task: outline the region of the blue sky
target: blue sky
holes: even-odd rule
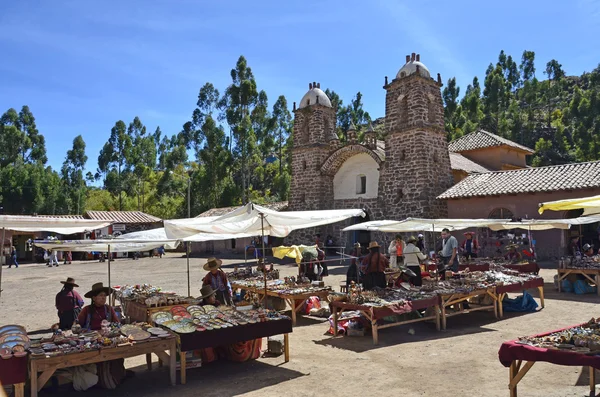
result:
[[[580,74],[596,67],[600,61],[600,48],[595,43],[600,34],[600,0],[574,0],[569,2],[523,1],[486,2],[473,0],[367,1],[233,1],[215,2],[191,0],[66,1],[0,1],[0,111],[29,105],[47,142],[49,164],[56,169],[60,167],[74,137],[81,133],[87,144],[88,170],[95,171],[98,153],[119,118],[128,123],[137,115],[151,132],[159,125],[164,133],[175,134],[192,114],[199,88],[206,82],[211,82],[222,91],[230,82],[229,72],[240,55],[245,55],[255,75],[259,89],[266,90],[271,104],[283,93],[290,103],[299,101],[313,80],[334,89],[347,103],[357,91],[362,92],[366,108],[373,118],[383,116],[385,96],[382,86],[386,75],[392,78],[402,65],[406,54],[417,52],[432,74],[441,73],[443,81],[455,75],[463,91],[475,75],[482,76],[488,64],[495,61],[501,48],[518,60],[524,49],[536,51],[537,78],[543,78],[544,63],[555,57],[569,74]]]

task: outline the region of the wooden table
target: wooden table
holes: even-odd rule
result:
[[[170,380],[172,385],[176,385],[176,364],[177,338],[174,336],[164,339],[142,341],[129,345],[57,356],[49,357],[30,357],[31,396],[36,397],[38,393],[57,370],[59,369],[109,361],[117,359],[126,358],[142,355],[156,354],[162,362],[168,363],[170,368]],[[41,371],[41,376],[37,376]]]
[[[442,329],[446,330],[446,321],[448,317],[457,316],[455,315],[465,314],[476,311],[487,310],[493,310],[497,319],[498,317],[498,297],[495,290],[495,287],[489,287],[491,288],[474,290],[468,293],[463,293],[439,294],[442,322]],[[471,298],[484,295],[490,296],[493,300],[493,305],[485,305],[473,307],[473,304],[469,304],[470,308],[468,309],[464,309],[463,304]],[[455,312],[448,313],[446,308],[458,304],[459,310]]]
[[[290,360],[289,344],[289,335],[292,331],[292,323],[290,319],[286,318],[251,324],[241,325],[229,328],[223,328],[216,330],[204,331],[178,335],[178,349],[180,353],[180,369],[181,383],[186,385],[186,351],[214,347],[225,346],[240,342],[277,335],[284,334],[284,358],[286,363]]]
[[[600,296],[600,269],[573,268],[557,268],[558,274],[558,288],[559,292],[562,292],[561,281],[571,274],[579,274],[583,275],[586,279],[590,281],[598,287],[597,290],[598,295]]]
[[[143,322],[152,323],[152,315],[157,312],[163,311],[170,312],[171,308],[177,306],[181,306],[186,307],[190,305],[189,303],[174,305],[161,306],[157,306],[149,307],[144,304],[134,301],[121,301],[121,305],[123,309],[123,314],[129,318],[133,322]]]
[[[500,318],[503,318],[503,309],[502,302],[507,293],[512,292],[519,292],[527,289],[536,288],[538,289],[540,299],[541,307],[543,308],[545,307],[544,298],[544,280],[541,278],[536,278],[523,283],[511,284],[499,286],[496,286],[496,290],[498,309],[498,314]]]
[[[332,291],[330,290],[325,290],[310,292],[299,294],[291,294],[280,292],[282,290],[267,290],[267,296],[277,297],[285,300],[292,310],[291,311],[292,325],[295,326],[297,318],[297,313],[301,308],[306,300],[313,296],[317,296],[322,299],[326,299]],[[249,291],[257,294],[260,296],[264,296],[264,288],[255,287],[251,287],[231,282],[232,289],[240,289]],[[297,304],[296,301],[302,301]]]
[[[422,321],[435,320],[437,330],[440,331],[440,313],[438,296],[427,299],[412,301],[408,301],[403,304],[396,304],[385,306],[375,307],[373,306],[361,305],[335,301],[330,303],[333,314],[334,326],[334,336],[338,335],[338,316],[343,312],[349,310],[358,310],[370,321],[372,328],[373,344],[378,345],[378,330]],[[428,308],[434,308],[434,315],[410,320],[402,321],[381,325],[378,324],[378,320],[388,316],[409,313],[417,310],[426,309]]]

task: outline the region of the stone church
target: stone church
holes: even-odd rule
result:
[[[362,143],[356,142],[356,131],[348,131],[348,142],[342,146],[335,132],[336,122],[336,111],[318,83],[309,83],[309,89],[298,105],[294,104],[295,121],[293,135],[292,166],[292,179],[290,193],[289,210],[320,210],[350,208],[365,208],[369,220],[384,219],[403,219],[409,217],[439,218],[448,216],[446,202],[435,198],[452,186],[453,181],[448,144],[444,127],[444,111],[440,89],[442,85],[440,74],[433,80],[428,69],[420,60],[420,54],[406,55],[406,62],[390,82],[386,76],[383,88],[386,92],[385,127],[385,141],[379,141],[372,127],[366,132]],[[327,232],[338,238],[340,225],[328,227]],[[300,238],[309,241],[312,231]]]

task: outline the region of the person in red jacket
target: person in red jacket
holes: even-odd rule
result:
[[[473,238],[475,233],[471,232],[465,232],[466,239],[461,243],[461,250],[465,259],[469,260],[472,258],[477,258],[477,254],[479,247],[477,240]]]

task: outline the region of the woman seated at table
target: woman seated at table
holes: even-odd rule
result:
[[[84,307],[79,315],[78,320],[83,329],[90,330],[100,330],[102,327],[101,322],[105,320],[112,323],[120,323],[120,320],[113,308],[107,304],[107,297],[115,291],[112,288],[103,286],[103,283],[97,283],[92,286],[91,290],[84,295],[85,298],[91,298],[91,304]],[[133,371],[126,371],[124,365],[124,359],[116,359],[110,361],[99,363],[97,365],[98,385],[106,389],[113,389],[121,383],[125,377],[133,375]]]
[[[508,253],[505,255],[505,259],[511,262],[512,263],[516,263],[522,259],[522,258],[521,254],[517,251],[518,245],[514,244],[510,244],[512,245],[507,246]]]
[[[201,301],[200,306],[210,305],[213,306],[217,307],[221,305],[221,302],[216,299],[216,291],[214,291],[210,285],[206,285],[201,288],[200,293],[202,295],[197,298]]]
[[[219,259],[213,257],[208,259],[206,264],[202,267],[209,272],[203,279],[203,285],[210,285],[216,294],[216,299],[223,304],[230,306],[233,306],[232,297],[232,287],[224,271],[220,269],[223,262]]]

